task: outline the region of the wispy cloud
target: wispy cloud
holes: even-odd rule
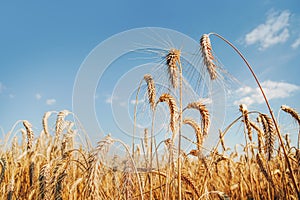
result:
[[[0,83],[0,94],[4,91],[6,87],[4,85],[1,81]]]
[[[297,38],[291,46],[293,49],[297,49],[300,45],[300,37],[298,38]]]
[[[144,100],[140,100],[136,101],[137,100],[131,100],[130,103],[131,104],[133,105],[142,103],[146,102]]]
[[[118,98],[116,96],[108,95],[107,96],[105,100],[105,103],[110,104],[112,104],[113,100],[116,100]]]
[[[47,105],[54,105],[56,103],[56,99],[47,99],[46,102]]]
[[[245,41],[247,45],[250,45],[258,43],[260,47],[258,48],[261,50],[267,49],[267,48],[279,43],[284,43],[289,37],[289,32],[288,28],[289,24],[289,20],[291,13],[287,10],[286,10],[279,13],[275,12],[271,12],[267,17],[265,23],[259,25],[250,32],[245,36]]]
[[[300,90],[300,86],[284,82],[276,82],[268,80],[269,81],[262,82],[261,84],[269,100],[273,99],[286,98],[290,97],[293,93],[299,90]],[[254,88],[247,86],[245,87],[239,88],[236,92],[237,95],[239,95],[240,99],[235,101],[234,102],[235,105],[244,104],[248,105],[255,104],[260,104],[264,103],[264,100],[260,91],[258,87]]]
[[[35,97],[38,101],[39,100],[42,98],[41,94],[37,93],[36,95],[35,93]]]

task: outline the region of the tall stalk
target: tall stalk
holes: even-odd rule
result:
[[[182,118],[182,110],[183,112],[182,103],[182,83],[183,79],[182,74],[182,66],[180,60],[179,62],[180,84],[179,91],[180,95],[180,99],[179,118],[179,127],[178,144],[178,177],[178,199],[180,200],[182,199],[181,192],[181,162],[180,158],[181,146],[181,130],[183,121]]]
[[[255,80],[263,96],[265,102],[270,113],[272,119],[274,123],[278,138],[281,146],[283,150],[284,156],[286,160],[291,177],[293,185],[296,191],[298,198],[299,199],[300,199],[300,195],[296,180],[294,175],[290,161],[286,150],[284,144],[284,142],[280,133],[279,127],[277,123],[274,115],[268,100],[264,91],[257,77],[248,61],[246,59],[240,51],[230,42],[226,39],[220,35],[216,33],[211,33],[208,35],[214,35],[222,40],[232,47],[236,52],[240,56],[247,66]]]

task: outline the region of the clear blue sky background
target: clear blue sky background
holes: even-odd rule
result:
[[[299,77],[300,67],[300,2],[289,0],[219,1],[86,1],[30,1],[0,1],[0,125],[6,133],[18,119],[27,119],[32,123],[36,131],[41,130],[41,122],[43,114],[50,110],[72,110],[72,92],[76,74],[81,64],[90,51],[101,42],[114,34],[134,28],[151,26],[173,29],[183,33],[198,41],[203,33],[214,32],[220,33],[231,41],[246,55],[262,82],[265,82],[265,87],[269,87],[272,105],[277,113],[281,104],[287,104],[300,110],[300,81]],[[242,99],[245,103],[249,103],[249,109],[257,109],[262,105],[255,91],[256,86],[246,70],[242,70],[242,64],[237,56],[219,40],[215,38],[211,42],[216,44],[216,52],[226,69],[246,85],[249,85],[245,94],[240,91],[241,97],[235,101]],[[97,100],[99,104],[106,104],[109,92]],[[238,105],[232,115],[238,116]],[[115,131],[114,127],[105,133]]]

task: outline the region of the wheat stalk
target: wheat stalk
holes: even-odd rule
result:
[[[176,148],[174,144],[171,139],[168,139],[164,140],[164,142],[166,146],[169,153],[169,160],[172,161],[172,169],[173,169],[176,162],[175,155],[176,155],[178,150]]]
[[[298,199],[300,199],[300,194],[298,185],[294,174],[292,169],[292,165],[289,158],[287,150],[285,148],[284,142],[280,133],[280,130],[275,118],[268,100],[263,88],[262,87],[259,80],[256,75],[253,69],[250,64],[241,52],[230,42],[227,39],[216,33],[211,33],[208,35],[214,35],[222,40],[226,43],[231,47],[233,48],[236,53],[240,56],[245,63],[247,67],[251,73],[256,82],[263,97],[267,107],[271,116],[271,120],[272,120],[274,124],[273,124],[276,131],[275,133],[277,134],[279,141],[280,145],[283,150],[284,155],[287,165],[288,168],[291,173],[291,177],[294,188],[294,189],[296,192]],[[299,137],[298,140],[299,142]]]
[[[220,141],[223,151],[226,151],[226,148],[224,140],[224,135],[220,130],[219,133],[219,137]]]
[[[166,63],[168,67],[168,71],[170,82],[171,80],[171,86],[172,84],[173,88],[176,88],[178,83],[178,71],[177,62],[179,65],[180,61],[180,54],[181,54],[180,50],[175,49],[171,49],[168,53],[165,58],[166,59]]]
[[[253,129],[256,130],[257,134],[258,138],[257,136],[258,144],[258,150],[260,154],[262,153],[262,149],[264,144],[263,143],[262,136],[263,138],[263,133],[261,129],[254,123],[251,121],[249,121],[250,124]]]

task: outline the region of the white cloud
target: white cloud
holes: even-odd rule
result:
[[[12,99],[16,96],[13,94],[9,94],[9,98]]]
[[[245,36],[245,41],[247,45],[249,45],[257,43],[260,45],[260,50],[267,49],[267,48],[279,43],[283,43],[288,39],[289,35],[289,31],[287,27],[289,26],[289,19],[291,14],[289,11],[285,10],[284,12],[278,13],[273,12],[268,15],[265,23],[259,25],[255,28],[249,33]]]
[[[105,100],[105,103],[110,104],[112,104],[113,98],[112,96],[108,96]]]
[[[56,103],[56,99],[47,99],[46,102],[47,105],[54,105]]]
[[[269,100],[274,99],[285,98],[289,97],[295,92],[299,90],[300,90],[300,86],[284,82],[276,82],[268,80],[269,81],[262,82],[261,84],[265,92],[268,99]],[[240,88],[236,91],[237,96],[238,94],[240,98],[241,99],[234,101],[235,106],[236,105],[244,104],[248,105],[255,104],[260,104],[264,103],[264,100],[262,95],[258,87],[257,88],[253,88],[251,87],[248,86]]]
[[[300,36],[299,38],[295,40],[295,42],[290,46],[294,49],[297,49],[300,45]]]
[[[138,104],[146,102],[144,100],[140,100],[136,101],[137,100],[132,100],[131,99],[130,104],[135,105],[137,103]]]
[[[0,82],[0,93],[2,93],[5,89],[6,87],[3,85],[4,84]]]
[[[36,95],[35,93],[35,97],[38,101],[39,100],[42,98],[41,94],[37,93]]]

